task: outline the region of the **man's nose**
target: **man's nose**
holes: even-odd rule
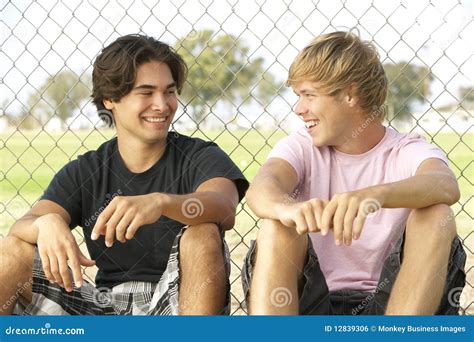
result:
[[[293,108],[294,112],[298,115],[302,115],[307,113],[307,107],[306,107],[301,99],[299,99],[295,104]]]

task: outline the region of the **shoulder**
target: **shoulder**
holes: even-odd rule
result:
[[[416,132],[402,133],[398,132],[391,128],[387,126],[387,139],[386,144],[392,148],[398,150],[410,149],[415,148],[433,147],[434,148],[435,146],[429,143],[423,136]]]
[[[99,168],[104,165],[105,165],[111,161],[111,158],[117,150],[117,138],[112,139],[107,141],[102,144],[95,150],[88,151],[83,154],[78,156],[76,160],[71,162],[75,164],[78,168],[90,167]]]

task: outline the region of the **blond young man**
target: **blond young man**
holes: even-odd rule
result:
[[[287,83],[299,97],[294,111],[305,123],[306,127],[281,140],[271,152],[267,161],[258,172],[247,194],[247,202],[256,215],[264,220],[255,243],[251,244],[242,273],[249,314],[457,314],[458,304],[449,292],[464,285],[465,254],[458,240],[451,206],[459,199],[460,194],[456,179],[443,152],[415,134],[401,134],[382,124],[388,81],[375,48],[351,33],[335,32],[318,37],[302,50],[291,66]]]

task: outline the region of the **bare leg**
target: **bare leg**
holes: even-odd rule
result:
[[[387,315],[395,314],[410,315],[431,315],[435,313],[439,306],[445,284],[451,244],[456,235],[456,228],[453,213],[449,206],[440,204],[425,208],[412,210],[407,222],[405,245],[403,251],[404,255],[401,267],[390,296],[386,311]]]
[[[263,224],[259,232],[257,240],[257,253],[253,270],[252,281],[250,292],[249,305],[249,314],[254,315],[297,315],[299,311],[298,280],[301,279],[302,273],[307,256],[308,235],[298,235],[295,229],[289,228],[283,225],[278,220],[263,220]]]
[[[179,297],[179,306],[180,314],[185,315],[217,315],[222,313],[225,304],[226,290],[226,275],[222,250],[222,242],[218,227],[214,224],[201,224],[188,227],[181,238],[180,243],[180,274]]]
[[[8,236],[0,240],[0,315],[11,315],[17,302],[20,298],[28,303],[32,300],[31,286],[32,282],[32,269],[34,254],[34,246],[15,237]]]

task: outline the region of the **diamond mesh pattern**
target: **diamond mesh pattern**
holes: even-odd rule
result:
[[[243,57],[244,67],[261,57],[265,61],[245,96],[231,96],[226,87],[215,83],[215,74],[210,73],[206,81],[214,85],[220,99],[207,104],[198,121],[191,105],[184,99],[174,126],[188,134],[216,141],[228,153],[251,180],[273,145],[289,130],[292,124],[291,106],[295,99],[282,87],[288,67],[298,51],[314,36],[331,30],[352,28],[364,38],[375,41],[384,63],[407,63],[425,68],[432,72],[419,80],[416,90],[422,94],[418,105],[413,105],[411,96],[401,100],[410,106],[412,113],[402,121],[398,112],[392,109],[388,124],[400,130],[421,132],[446,152],[462,188],[462,198],[454,207],[460,235],[468,255],[468,281],[461,296],[461,313],[473,313],[474,258],[473,205],[472,177],[473,171],[472,93],[465,94],[465,100],[458,92],[458,87],[473,84],[474,64],[472,49],[467,44],[473,33],[472,5],[461,1],[373,2],[295,1],[288,0],[274,1],[133,1],[16,1],[0,1],[0,76],[0,99],[2,111],[0,121],[0,201],[0,233],[5,234],[10,226],[36,201],[51,178],[63,164],[89,149],[93,149],[115,134],[101,125],[89,100],[75,102],[72,89],[83,84],[90,87],[91,64],[99,50],[120,35],[139,32],[151,35],[173,44],[183,38],[200,40],[204,28],[213,30],[213,37],[229,34],[245,44],[246,48],[234,46]],[[239,206],[236,227],[227,237],[232,257],[232,284],[233,314],[245,314],[240,281],[240,268],[251,239],[255,238],[259,222],[244,202]],[[62,72],[69,72],[77,78],[60,103],[52,101],[43,85],[45,80]],[[259,84],[277,85],[272,97],[264,101],[258,96]],[[69,101],[70,116],[64,123],[60,118],[59,108],[63,101]],[[189,67],[205,69],[197,55]],[[224,54],[215,60],[216,70],[223,66]],[[237,80],[243,70],[228,69]],[[78,242],[84,247],[82,233],[76,232]],[[186,87],[200,88],[190,79]],[[86,270],[89,279],[93,279],[94,270]],[[403,67],[396,79],[406,77]]]

